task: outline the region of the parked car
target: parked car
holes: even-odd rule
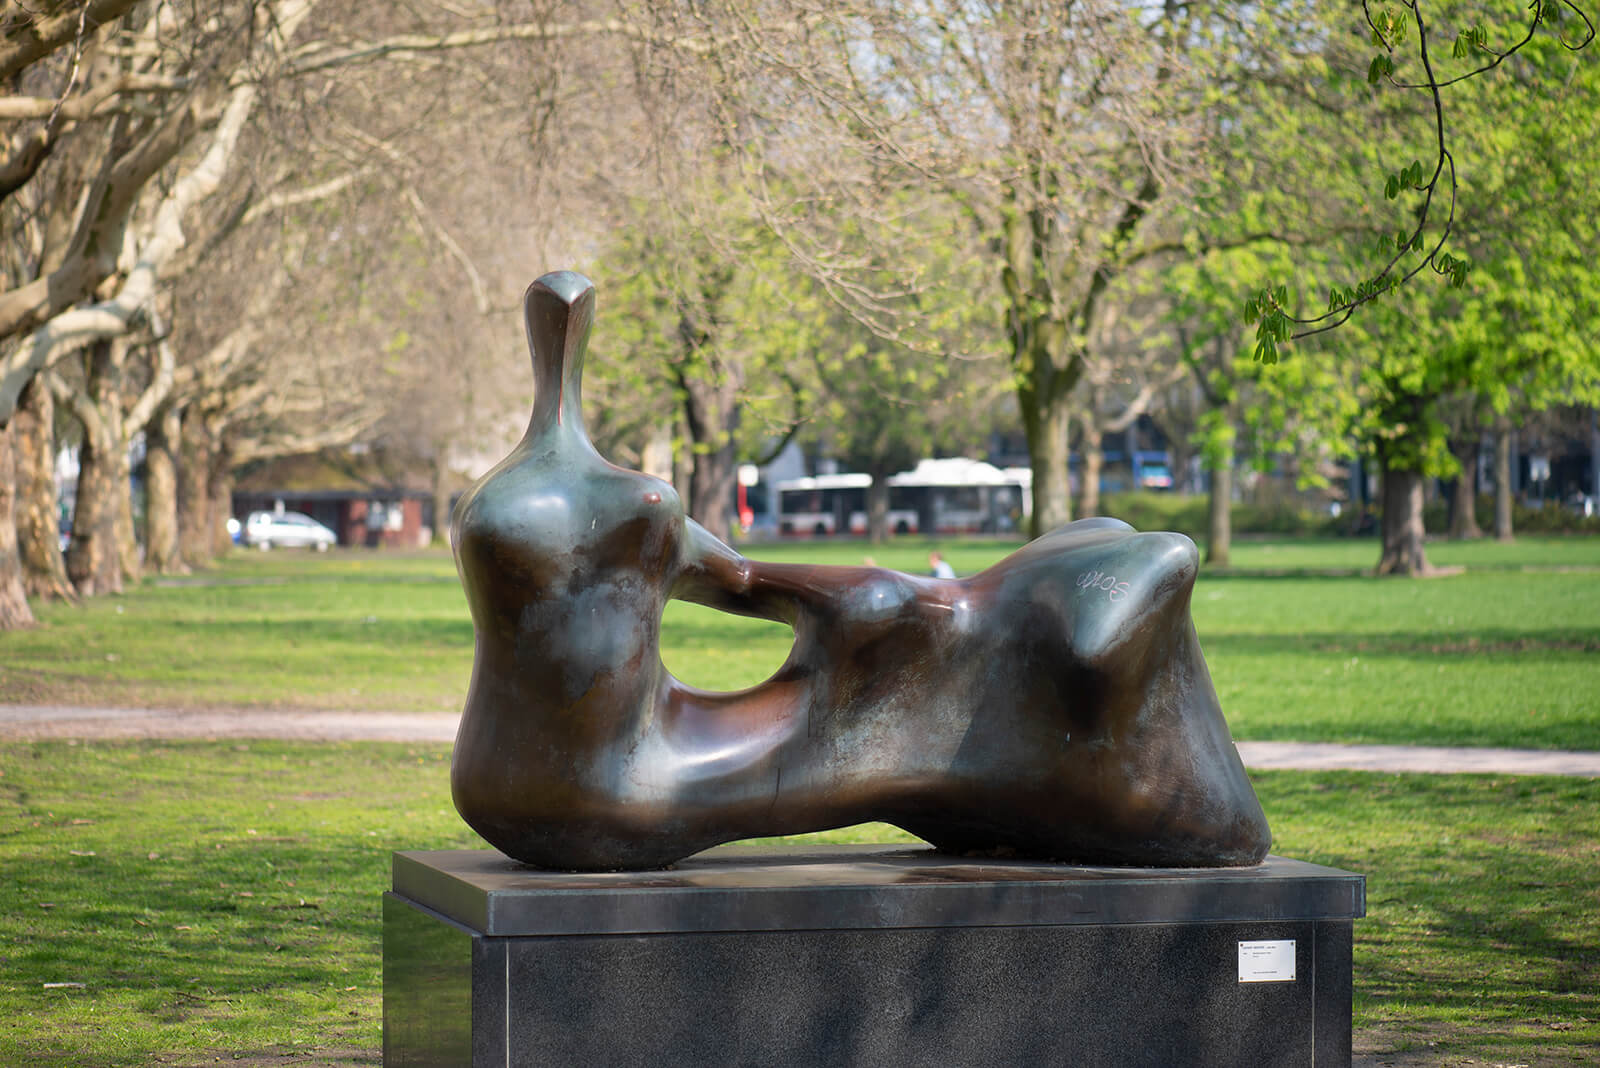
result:
[[[332,530],[303,513],[258,511],[249,514],[244,525],[243,540],[245,544],[266,550],[275,546],[311,548],[322,552],[337,543],[337,537]]]

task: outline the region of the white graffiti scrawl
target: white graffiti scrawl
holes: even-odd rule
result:
[[[1091,571],[1080,574],[1075,585],[1084,590],[1096,589],[1106,592],[1109,600],[1114,603],[1126,596],[1130,591],[1129,582],[1117,580],[1116,576],[1099,571]]]

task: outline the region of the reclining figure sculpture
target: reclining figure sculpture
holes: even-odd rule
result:
[[[944,851],[1135,866],[1244,866],[1261,861],[1270,842],[1269,828],[1226,728],[1188,612],[1198,561],[1193,543],[1179,534],[1138,533],[1115,519],[1089,519],[1059,527],[980,574],[957,580],[917,577],[881,568],[762,563],[746,559],[691,520],[669,483],[607,463],[586,437],[579,378],[594,310],[594,287],[579,274],[560,272],[541,277],[525,293],[525,314],[537,385],[531,422],[520,444],[461,499],[454,515],[454,547],[476,630],[475,665],[453,756],[452,791],[462,817],[493,846],[528,865],[572,871],[660,868],[717,843],[881,820],[897,825]],[[658,657],[660,619],[669,597],[790,624],[796,639],[787,661],[769,681],[736,693],[705,692],[675,680]]]

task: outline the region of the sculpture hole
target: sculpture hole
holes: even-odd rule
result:
[[[718,691],[736,690],[754,686],[771,677],[786,660],[794,642],[793,630],[785,624],[735,616],[693,603],[674,601],[668,603],[662,620],[661,651],[664,665],[680,681],[702,689]]]

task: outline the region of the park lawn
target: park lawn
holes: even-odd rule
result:
[[[382,743],[127,743],[0,744],[0,1064],[77,1065],[268,1063],[290,1055],[318,1064],[378,1064],[381,1038],[380,894],[387,887],[391,850],[479,846],[449,804],[447,746]],[[1561,778],[1270,772],[1254,776],[1281,854],[1358,871],[1368,876],[1369,916],[1355,924],[1355,1026],[1359,1046],[1382,1050],[1430,1047],[1447,1063],[1592,1064],[1600,1030],[1600,781]],[[880,825],[822,836],[837,840],[907,840]]]
[[[1600,537],[1557,537],[1431,545],[1434,560],[1466,571],[1427,580],[1375,579],[1360,572],[1377,554],[1371,540],[1242,539],[1228,570],[1201,572],[1192,612],[1226,716],[1238,738],[1600,749]],[[0,635],[0,702],[129,706],[249,706],[434,712],[458,709],[470,675],[472,631],[451,560],[445,552],[392,553],[354,550],[326,554],[233,552],[216,571],[181,581],[147,582],[121,597],[39,606],[40,628]],[[778,669],[792,644],[788,628],[673,602],[663,623],[663,659],[686,682],[715,690],[754,685]],[[749,547],[751,555],[767,559],[857,565],[870,553],[880,565],[923,571],[930,540],[911,538],[876,547],[859,542],[794,542]],[[940,545],[959,573],[968,574],[999,560],[1015,543],[950,540]]]

